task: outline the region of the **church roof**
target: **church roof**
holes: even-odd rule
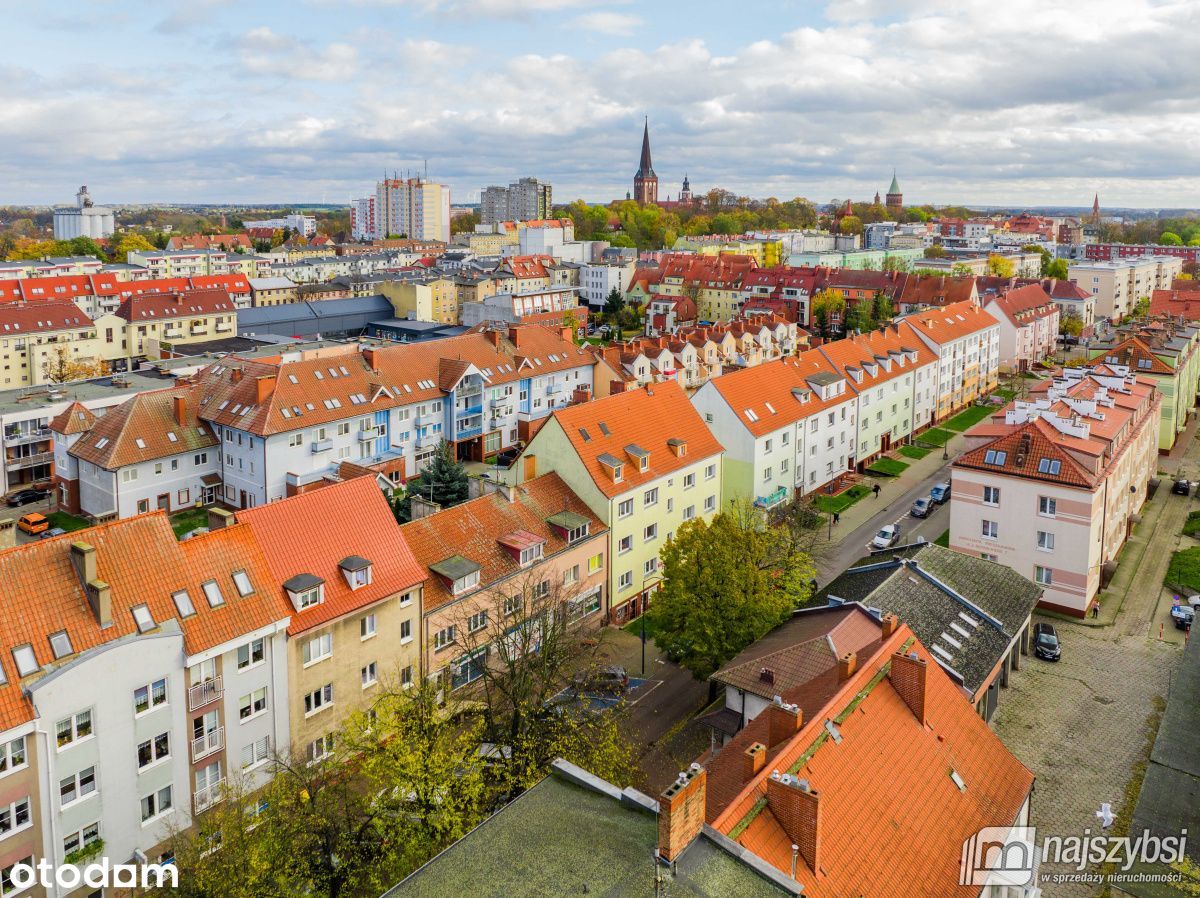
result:
[[[648,116],[645,122],[639,169],[636,176],[640,178],[651,178],[655,176],[652,166],[651,155],[648,132]]]
[[[893,194],[899,194],[900,190],[895,172],[894,171],[892,180],[888,192],[888,193]]]

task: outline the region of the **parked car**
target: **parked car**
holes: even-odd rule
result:
[[[48,519],[43,515],[37,512],[31,512],[19,517],[18,524],[19,529],[28,534],[33,535],[41,533],[49,529],[50,525]]]
[[[951,490],[951,483],[947,481],[936,485],[931,489],[930,498],[933,502],[939,505],[944,503],[950,498]]]
[[[1171,617],[1173,622],[1177,629],[1188,631],[1190,630],[1195,618],[1196,610],[1195,606],[1179,604],[1172,607],[1171,612]]]
[[[1054,626],[1047,623],[1036,623],[1033,629],[1033,643],[1034,653],[1037,657],[1050,661],[1060,661],[1061,647]]]
[[[1181,478],[1175,480],[1172,489],[1172,494],[1179,495],[1188,496],[1190,492],[1191,482],[1187,479]]]
[[[49,491],[35,487],[16,491],[7,498],[7,505],[10,507],[17,507],[39,501],[48,497]]]
[[[60,527],[53,527],[41,533],[40,538],[44,540],[61,535],[67,532],[66,530]]]
[[[898,542],[900,535],[900,530],[897,524],[889,524],[882,528],[873,539],[871,544],[873,548],[880,549],[888,548]]]
[[[933,504],[931,499],[927,497],[923,497],[916,500],[913,504],[910,511],[911,516],[918,518],[923,518],[927,517],[931,510]]]
[[[573,679],[573,685],[576,693],[589,692],[596,693],[623,694],[629,689],[629,678],[624,668],[617,665],[608,665],[597,669],[578,672]]]

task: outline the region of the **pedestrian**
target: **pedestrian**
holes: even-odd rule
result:
[[[875,498],[877,499],[881,491],[881,486],[877,483],[873,485],[873,493]]]
[[[836,525],[840,523],[840,513],[836,511],[833,514],[833,524]]]
[[[1092,612],[1092,618],[1094,619],[1098,618],[1100,611],[1101,604],[1098,599],[1093,603]]]

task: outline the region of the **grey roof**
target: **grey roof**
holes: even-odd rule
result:
[[[294,282],[287,278],[279,277],[264,277],[262,278],[249,278],[248,282],[252,290],[281,289],[298,286]]]
[[[590,522],[589,518],[568,510],[564,510],[547,518],[548,523],[566,530],[573,530],[589,524]]]
[[[808,382],[823,386],[835,383],[844,379],[842,376],[833,372],[820,371],[815,373],[807,375],[806,379]]]
[[[311,589],[324,583],[323,579],[310,573],[299,573],[290,578],[283,583],[284,588],[290,592],[297,593]]]
[[[451,580],[458,580],[482,569],[481,565],[460,555],[454,555],[429,566],[432,571]]]
[[[348,571],[357,571],[366,569],[371,566],[371,562],[363,557],[355,555],[351,555],[343,559],[339,562],[339,567]]]
[[[653,852],[657,845],[657,819],[644,796],[627,796],[611,785],[586,774],[567,777],[556,764],[556,770],[389,891],[383,898],[443,898],[454,895],[469,895],[473,898],[524,898],[585,893],[606,898],[642,898],[653,893]],[[664,865],[668,893],[676,898],[770,898],[800,892],[783,888],[784,876],[775,870],[758,872],[752,864],[763,865],[717,834],[707,830],[681,854],[674,873]]]
[[[909,627],[939,662],[961,676],[964,687],[974,695],[1004,656],[1009,645],[1031,614],[1042,594],[1042,588],[1003,565],[928,543],[887,553],[879,562],[847,570],[824,589],[826,596],[856,602],[894,614]]]
[[[262,332],[306,337],[326,333],[339,333],[365,330],[369,322],[394,316],[394,308],[384,296],[371,296],[324,300],[238,310],[238,330],[240,334],[255,334]]]

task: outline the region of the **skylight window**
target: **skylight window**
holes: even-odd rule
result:
[[[49,642],[55,659],[59,659],[74,653],[67,632],[64,630],[49,635]]]
[[[1038,464],[1038,474],[1057,475],[1061,472],[1061,461],[1057,459],[1041,458]]]
[[[146,445],[143,439],[139,438],[136,438],[135,441],[136,446],[140,449],[145,449]]]
[[[294,384],[298,384],[298,380],[294,374],[289,374],[288,377],[290,382]]]
[[[1007,456],[1007,452],[1003,450],[988,450],[985,455],[985,464],[1001,466],[1005,464]]]
[[[156,625],[147,604],[141,604],[132,607],[131,611],[139,632],[144,633],[153,629]]]
[[[103,449],[108,445],[109,441],[107,438],[102,438],[96,442],[95,447],[99,449]]]
[[[746,417],[752,422],[758,422],[758,417],[755,412],[751,409],[747,408],[745,412]]]
[[[185,618],[192,616],[196,614],[196,610],[186,590],[180,590],[172,594],[172,598],[180,617]]]
[[[18,670],[19,676],[24,677],[37,672],[40,668],[31,645],[26,644],[16,647],[11,651]]]
[[[320,370],[316,370],[313,372],[316,379],[321,380],[325,379],[323,374]]]
[[[172,431],[168,431],[167,436],[168,440],[173,443],[178,441],[177,435]]]
[[[247,573],[243,570],[233,572],[232,577],[238,592],[239,596],[244,597],[251,594],[254,590]]]

